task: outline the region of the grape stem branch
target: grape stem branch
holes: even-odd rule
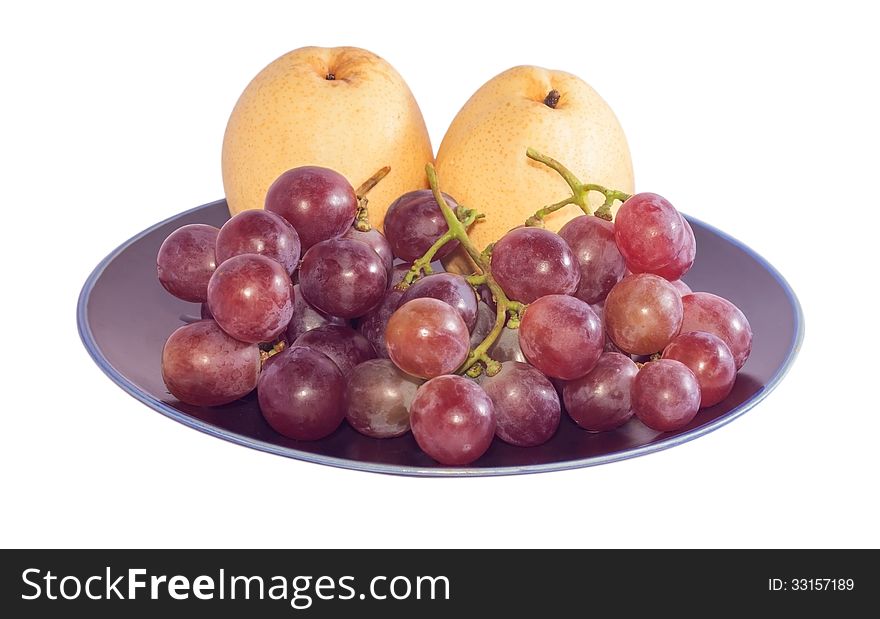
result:
[[[379,170],[363,183],[356,189],[357,209],[355,219],[353,225],[356,230],[363,232],[368,232],[371,228],[369,221],[369,217],[367,193],[381,181],[391,170],[390,166],[385,166]]]
[[[601,185],[590,183],[583,183],[566,167],[558,161],[539,152],[532,148],[527,148],[526,155],[531,159],[544,164],[560,174],[570,188],[572,195],[560,201],[540,209],[526,221],[526,226],[544,227],[544,217],[570,204],[574,204],[581,208],[585,215],[593,215],[609,221],[612,219],[612,208],[615,200],[623,202],[632,196],[621,191],[607,188]],[[588,197],[591,191],[600,192],[605,198],[604,203],[594,212],[590,209]]]

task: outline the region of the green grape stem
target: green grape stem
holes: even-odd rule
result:
[[[356,191],[357,205],[357,209],[353,227],[359,231],[364,232],[368,232],[371,228],[369,221],[369,217],[367,193],[381,181],[391,170],[390,166],[384,166],[358,187]]]
[[[611,221],[612,217],[611,209],[615,200],[622,202],[626,201],[631,195],[624,192],[591,183],[583,183],[566,167],[558,161],[537,151],[531,147],[526,150],[527,157],[544,164],[560,174],[569,186],[572,195],[560,201],[542,208],[526,220],[526,226],[544,227],[544,217],[570,204],[575,204],[587,215],[593,215]],[[600,192],[605,198],[605,202],[594,213],[589,206],[588,196],[591,191]]]
[[[407,285],[419,276],[426,268],[430,270],[430,261],[441,247],[452,240],[457,240],[481,271],[468,277],[468,281],[474,286],[484,284],[488,286],[496,304],[496,318],[492,329],[483,341],[471,351],[458,372],[473,377],[479,376],[484,370],[490,376],[497,374],[501,369],[501,363],[495,360],[487,353],[500,335],[510,315],[510,324],[513,329],[518,325],[525,307],[522,303],[509,299],[492,275],[490,262],[491,245],[482,252],[475,246],[468,235],[467,228],[483,215],[460,206],[455,211],[451,208],[440,191],[437,176],[433,165],[429,163],[425,167],[431,190],[447,223],[448,230],[420,259],[416,260],[404,279]]]

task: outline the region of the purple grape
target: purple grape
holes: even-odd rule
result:
[[[241,212],[233,217],[223,225],[217,237],[216,252],[218,264],[234,256],[249,253],[259,254],[278,261],[290,275],[297,269],[300,256],[300,242],[296,230],[282,217],[269,211],[252,209]]]
[[[518,330],[504,327],[498,338],[488,350],[488,354],[494,359],[501,362],[527,362],[526,358],[522,351],[520,344],[520,334]]]
[[[560,229],[559,234],[569,245],[577,261],[580,273],[580,280],[574,296],[592,305],[603,301],[614,285],[624,278],[626,270],[626,264],[616,244],[614,232],[614,224],[598,217],[584,215],[572,219]]]
[[[363,316],[379,304],[385,294],[388,275],[380,257],[366,244],[349,239],[338,238],[323,241],[315,245],[305,253],[299,272],[301,290],[307,301],[314,307],[327,314],[347,318]]]
[[[645,355],[660,352],[679,332],[682,322],[682,298],[677,290],[666,280],[659,276],[647,273],[628,276],[614,287],[606,299],[604,306],[604,319],[606,331],[616,346],[628,354]]]
[[[325,314],[311,306],[301,293],[300,285],[296,284],[293,288],[293,312],[287,328],[287,342],[293,342],[305,332],[330,324],[334,325],[349,326],[349,322],[343,318]]]
[[[446,303],[433,298],[419,298],[405,304],[394,312],[388,322],[385,335],[388,352],[391,359],[399,368],[411,375],[428,379],[455,371],[467,358],[469,351],[469,333],[465,324],[456,310]]]
[[[293,290],[289,275],[279,263],[269,258],[256,254],[243,254],[229,259],[222,263],[211,278],[208,288],[208,302],[210,311],[221,328],[237,340],[254,343],[272,341],[286,329],[293,313]]]
[[[614,352],[605,352],[600,357],[595,367],[587,374],[580,378],[563,383],[563,398],[567,412],[579,426],[591,432],[609,431],[622,425],[632,417],[631,391],[634,380],[639,371],[638,366],[627,356]]]
[[[681,332],[702,331],[716,335],[726,343],[734,357],[737,370],[741,369],[750,355],[752,342],[752,331],[749,323],[742,311],[729,301],[719,296],[704,292],[698,292],[682,297],[683,313]]]
[[[419,388],[410,408],[410,418],[413,434],[420,448],[428,455],[442,464],[455,466],[468,464],[479,458],[489,448],[495,432],[496,418],[493,402],[482,388],[471,380],[455,375],[444,375],[431,379]]]
[[[545,229],[533,227],[521,227],[509,232],[496,242],[492,251],[491,262],[492,274],[500,286],[511,299],[525,303],[531,303],[541,297],[554,294],[569,295],[576,291],[580,277],[580,273],[572,251],[564,240],[557,234]]]
[[[303,250],[307,250],[319,242],[344,234],[354,221],[357,208],[357,199],[353,188],[345,177],[330,169],[314,166],[303,166],[286,171],[273,182],[268,191],[265,203],[265,210],[276,213],[288,221],[296,230],[299,236]]]
[[[159,281],[166,290],[176,297],[189,302],[206,302],[208,283],[217,266],[215,251],[216,241],[219,229],[212,226],[201,224],[190,224],[177,229],[168,236],[162,244],[157,255],[157,270]]]
[[[421,278],[412,284],[405,292],[400,301],[400,306],[416,298],[435,298],[452,306],[459,314],[465,323],[469,331],[473,331],[477,320],[478,301],[474,290],[463,276],[450,273],[438,273]]]
[[[381,259],[390,277],[391,277],[394,259],[391,247],[384,235],[376,228],[372,228],[367,232],[360,231],[351,226],[341,237],[362,242],[371,247]]]
[[[640,369],[634,380],[631,394],[633,411],[642,423],[655,430],[663,432],[675,431],[688,425],[695,417],[699,409],[701,397],[699,383],[691,370],[681,362],[670,359],[661,359],[646,364]]]
[[[241,342],[229,336],[212,320],[201,320],[181,327],[173,332],[163,347],[161,368],[163,380],[171,394],[181,401],[196,406],[215,406],[229,403],[242,397],[255,388],[261,371],[260,351],[258,345]]]
[[[502,364],[502,369],[498,374],[486,378],[481,382],[481,386],[492,400],[496,414],[496,427],[495,434],[504,441],[516,446],[527,447],[543,444],[554,435],[559,425],[561,413],[559,398],[553,385],[540,371],[525,363],[508,362]]]
[[[402,435],[410,430],[410,408],[421,381],[400,371],[389,359],[373,359],[360,364],[353,369],[348,377],[345,397],[346,419],[354,429],[364,435],[376,438],[388,438]]]
[[[393,313],[397,310],[403,291],[391,288],[386,291],[385,295],[379,305],[364,316],[359,319],[357,329],[372,345],[379,357],[389,358],[385,335],[388,322]]]
[[[440,208],[430,190],[424,189],[409,192],[400,197],[391,204],[386,212],[383,225],[384,233],[396,257],[411,263],[420,257],[448,230],[448,226]],[[438,260],[448,255],[458,247],[458,241],[452,240],[441,248],[434,257]],[[444,193],[447,203],[454,210],[457,206],[455,200]]]
[[[663,352],[662,357],[679,361],[686,365],[694,374],[700,386],[701,398],[700,408],[712,406],[722,401],[731,393],[736,377],[736,368],[734,358],[727,345],[718,337],[709,333],[696,331],[682,334],[673,339]]]
[[[298,440],[316,440],[326,437],[337,429],[345,416],[344,401],[345,382],[340,370],[332,360],[322,353],[305,347],[291,347],[274,356],[264,368],[257,387],[259,405],[263,416],[274,430],[287,437]]]
[[[615,218],[614,228],[617,245],[626,262],[628,268],[634,273],[652,272],[673,262],[686,242],[685,222],[673,205],[663,197],[652,193],[639,193],[626,200],[620,208]]]
[[[471,348],[475,348],[486,338],[493,328],[496,318],[496,314],[494,310],[481,301],[478,305],[476,323],[472,331],[470,340]]]
[[[364,336],[348,326],[332,325],[325,325],[306,332],[299,336],[292,345],[310,348],[324,354],[337,364],[343,376],[347,376],[354,367],[368,360],[376,358],[376,354],[372,346]]]
[[[546,375],[565,380],[571,380],[581,377],[594,367],[603,350],[604,340],[600,321],[589,305],[574,297],[563,295],[548,295],[537,300],[526,309],[519,330],[519,340],[522,351],[529,362]]]

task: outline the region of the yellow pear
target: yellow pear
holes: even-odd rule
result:
[[[479,249],[498,239],[544,206],[560,201],[571,193],[567,184],[556,171],[526,157],[526,148],[531,147],[565,165],[584,183],[596,183],[628,193],[633,193],[633,170],[626,138],[613,110],[588,84],[572,74],[533,66],[519,66],[505,71],[484,84],[467,102],[454,119],[441,143],[437,156],[436,167],[441,188],[462,204],[486,215],[470,229],[472,239]],[[556,231],[570,219],[583,213],[576,205],[568,205],[545,218],[546,228]],[[459,273],[472,273],[473,265],[461,249],[443,261],[447,269]],[[590,198],[594,209],[602,204],[603,196],[594,192]]]
[[[223,141],[222,166],[224,189],[231,214],[263,207],[268,188],[279,175],[289,169],[304,165],[317,165],[334,169],[344,175],[355,188],[383,166],[391,166],[391,171],[369,194],[372,225],[380,228],[386,207],[397,197],[409,191],[426,187],[425,164],[433,159],[433,151],[422,114],[407,84],[388,62],[369,51],[352,47],[304,47],[285,54],[264,68],[244,90],[231,114]]]

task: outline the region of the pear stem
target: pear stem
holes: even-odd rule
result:
[[[361,184],[355,192],[358,204],[355,218],[353,225],[358,231],[365,232],[369,231],[371,228],[369,221],[368,200],[366,196],[368,192],[378,184],[391,170],[390,166],[384,166]]]
[[[569,186],[572,195],[560,201],[540,209],[532,216],[527,219],[525,226],[544,226],[544,217],[570,204],[576,204],[587,215],[595,215],[607,220],[611,220],[611,209],[615,200],[623,202],[632,196],[624,192],[607,188],[601,185],[590,183],[583,183],[566,167],[558,161],[529,147],[526,152],[527,157],[544,164],[559,173]],[[588,196],[590,191],[594,191],[604,194],[605,202],[594,214],[589,205]]]

